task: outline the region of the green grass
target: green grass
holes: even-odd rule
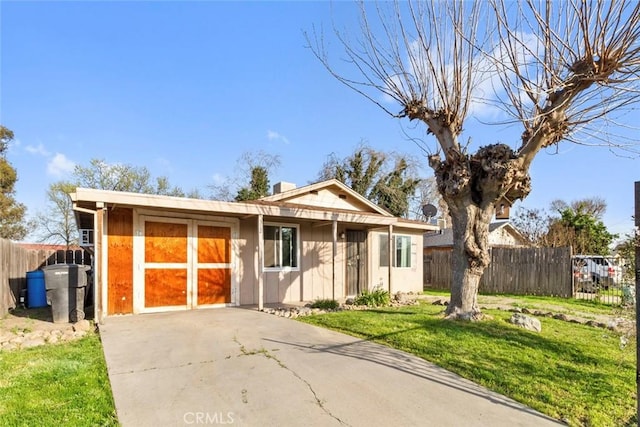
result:
[[[53,345],[47,345],[18,351],[0,352],[0,424],[11,426],[117,426],[118,422],[100,341],[97,335],[92,334],[77,341]]]
[[[542,317],[542,333],[528,332],[506,322],[512,313],[496,310],[484,310],[494,319],[471,323],[445,320],[442,315],[442,307],[423,304],[417,306],[359,311],[349,311],[299,318],[300,321],[325,327],[384,344],[419,356],[499,393],[508,396],[556,419],[565,419],[571,426],[616,426],[635,425],[636,394],[635,375],[635,340],[621,350],[619,337],[615,332]]]
[[[494,295],[486,294],[480,294],[478,297],[478,303],[480,306],[494,302],[497,300],[513,300],[513,302],[500,305],[532,309],[533,310],[549,311],[549,307],[554,307],[554,312],[569,314],[612,315],[612,305],[593,299],[586,299],[564,298],[542,296],[526,295],[506,295],[498,294]],[[450,291],[440,291],[430,290],[422,293],[425,295],[447,299],[450,297]],[[634,311],[624,310],[618,307],[614,307],[616,315],[621,315],[628,314],[630,317],[634,315]]]

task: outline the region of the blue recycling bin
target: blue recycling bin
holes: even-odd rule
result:
[[[47,307],[46,290],[45,285],[44,272],[41,270],[26,272],[27,290],[27,304],[28,308]]]

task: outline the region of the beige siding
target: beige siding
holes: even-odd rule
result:
[[[303,238],[302,246],[303,278],[304,287],[302,295],[302,300],[309,301],[317,299],[329,299],[334,298],[332,259],[333,254],[332,243],[332,225],[317,227],[305,224],[301,228],[301,234]],[[343,298],[345,293],[345,271],[344,252],[345,244],[343,240],[338,240],[336,262],[335,298]]]
[[[394,235],[403,235],[411,237],[411,267],[405,268],[392,267],[392,293],[403,292],[421,292],[423,288],[423,257],[422,253],[423,241],[423,236],[421,232],[402,230],[394,230]],[[380,267],[379,236],[387,237],[387,232],[373,232],[369,234],[369,252],[371,255],[369,260],[370,270],[370,290],[380,286],[387,291],[389,288],[389,276],[388,267]]]
[[[324,208],[342,209],[360,211],[368,211],[371,209],[360,201],[350,195],[344,194],[345,198],[340,198],[341,193],[337,193],[327,189],[322,189],[316,192],[304,194],[286,201],[288,202],[302,205],[319,207]]]
[[[264,302],[269,303],[309,301],[319,298],[332,298],[332,281],[331,258],[332,254],[331,231],[331,226],[313,227],[308,224],[302,224],[299,229],[300,235],[299,270],[268,271],[264,272]],[[258,269],[256,253],[258,249],[257,234],[257,220],[252,218],[241,222],[239,239],[240,253],[240,263],[239,268],[240,280],[240,304],[258,304]],[[344,278],[343,259],[340,255],[337,259],[336,282],[336,297],[344,296]],[[341,255],[341,243],[337,246]]]
[[[519,243],[513,235],[503,228],[501,228],[489,234],[489,246],[517,246]]]
[[[252,218],[240,222],[238,244],[239,249],[238,272],[239,276],[238,280],[239,284],[240,305],[258,304],[258,268],[256,255],[258,250],[257,231],[257,218]]]

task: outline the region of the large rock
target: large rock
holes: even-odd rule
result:
[[[511,317],[509,321],[513,324],[525,329],[537,332],[541,332],[542,328],[541,323],[537,318],[533,317],[520,313],[514,313]]]
[[[82,331],[86,332],[90,330],[91,329],[91,325],[89,321],[85,319],[77,322],[73,324],[73,331],[76,332]]]

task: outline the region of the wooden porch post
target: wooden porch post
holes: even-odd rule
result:
[[[257,222],[258,232],[258,249],[257,260],[258,264],[257,268],[258,276],[258,309],[261,310],[264,308],[264,283],[263,276],[264,254],[264,240],[263,219],[263,215],[259,213]]]
[[[393,246],[393,225],[389,223],[388,230],[388,266],[389,264],[388,271],[388,290],[390,295],[392,295],[392,280],[393,256],[395,248]]]
[[[337,220],[334,219],[332,223],[332,299],[336,300],[335,299],[336,272],[336,268],[337,246]]]
[[[108,284],[103,281],[103,268],[107,268],[107,263],[103,261],[106,255],[103,250],[104,246],[103,238],[104,234],[104,213],[105,211],[103,203],[96,203],[96,209],[94,217],[94,252],[93,279],[94,305],[96,321],[100,324],[103,324],[105,315],[104,298],[106,294]]]

